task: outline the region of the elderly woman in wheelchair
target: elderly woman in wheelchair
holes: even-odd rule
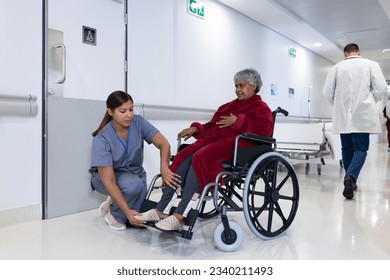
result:
[[[260,90],[262,83],[260,74],[255,69],[245,69],[235,74],[234,78],[236,99],[219,107],[209,122],[202,124],[196,122],[179,133],[177,137],[186,139],[194,137],[198,140],[182,150],[175,156],[170,169],[181,176],[181,181],[177,182],[177,189],[169,188],[164,188],[162,197],[156,208],[142,214],[136,218],[147,222],[158,222],[154,225],[161,230],[179,230],[184,223],[195,194],[200,192],[209,182],[214,181],[217,174],[223,170],[221,162],[231,161],[236,136],[243,132],[247,132],[265,136],[271,135],[273,125],[272,112],[265,102],[257,94]],[[180,188],[182,188],[182,196],[181,201],[173,214],[169,216],[165,214],[175,198]],[[251,146],[249,142],[243,142],[242,146]]]

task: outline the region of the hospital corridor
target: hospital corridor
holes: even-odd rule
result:
[[[24,264],[34,266],[33,260],[46,271],[50,261],[88,261],[98,269],[101,261],[139,261],[146,266],[176,260],[190,265],[192,261],[241,261],[280,261],[321,264],[331,261],[340,266],[370,261],[386,270],[390,260],[390,111],[390,0],[70,0],[0,0],[0,279],[4,266]],[[156,182],[171,188],[154,189],[148,201],[145,189],[160,175]],[[206,214],[195,207],[207,196]],[[103,210],[99,208],[108,195],[113,199]],[[173,207],[171,202],[176,196],[180,198]]]
[[[298,212],[293,224],[283,235],[271,240],[261,240],[248,229],[242,212],[229,213],[230,217],[242,226],[244,233],[244,243],[236,252],[221,252],[213,243],[213,232],[220,219],[200,220],[196,222],[192,240],[187,240],[170,233],[162,232],[154,228],[140,229],[131,228],[118,232],[110,230],[96,209],[52,219],[32,222],[0,229],[0,259],[13,259],[17,260],[34,259],[85,260],[124,259],[151,260],[176,259],[189,259],[194,260],[211,259],[306,260],[384,260],[390,258],[390,242],[388,235],[390,228],[390,172],[388,168],[390,156],[384,143],[371,146],[359,183],[355,200],[346,200],[342,195],[342,179],[343,174],[337,161],[327,160],[322,169],[322,175],[318,175],[314,170],[306,175],[304,163],[295,166],[300,185],[300,199]]]

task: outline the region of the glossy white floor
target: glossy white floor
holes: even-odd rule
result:
[[[242,212],[228,214],[243,227],[245,239],[242,247],[236,252],[226,253],[217,249],[212,238],[213,230],[220,220],[216,218],[197,222],[192,241],[152,229],[130,229],[120,232],[111,231],[96,210],[42,221],[33,222],[0,229],[0,259],[22,260],[35,259],[79,260],[84,259],[135,259],[139,260],[154,259],[255,259],[278,260],[350,260],[354,259],[367,260],[377,259],[386,260],[390,259],[390,184],[389,155],[385,144],[371,146],[367,160],[358,183],[359,189],[354,200],[345,200],[342,195],[343,188],[339,163],[328,159],[322,169],[322,176],[317,175],[316,168],[312,166],[310,173],[306,176],[304,165],[295,166],[298,175],[301,195],[296,219],[285,234],[273,240],[264,241],[254,236],[247,226]]]

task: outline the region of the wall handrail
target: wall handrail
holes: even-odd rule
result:
[[[141,115],[149,120],[210,120],[215,110],[210,109],[206,109],[186,107],[182,107],[161,105],[155,105],[136,103],[135,108],[136,113]]]
[[[283,116],[277,116],[276,120],[277,122],[290,123],[317,123],[332,122],[332,118],[324,117],[313,117],[301,116],[297,116],[289,115],[287,118]]]
[[[210,109],[188,107],[173,106],[159,105],[155,105],[140,103],[135,103],[134,105],[136,113],[141,115],[149,120],[210,120],[216,110]],[[296,116],[289,115],[288,118],[284,117],[277,117],[277,122],[294,122],[315,123],[332,122],[332,118],[324,117],[318,117]]]
[[[32,117],[36,116],[38,112],[38,108],[36,100],[37,100],[37,97],[30,94],[4,94],[0,93],[0,116],[15,116],[28,117]]]

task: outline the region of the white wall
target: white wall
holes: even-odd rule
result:
[[[185,0],[129,0],[129,92],[138,103],[213,109],[235,97],[234,92],[233,75],[244,67],[254,67],[262,74],[264,85],[260,93],[272,109],[281,106],[289,110],[291,114],[306,116],[308,111],[307,101],[308,87],[312,86],[311,116],[330,117],[330,106],[323,103],[321,88],[331,63],[267,28],[215,1],[204,0],[206,7],[206,16],[203,20],[188,14]],[[36,118],[13,118],[0,116],[0,211],[33,205],[41,204],[41,86],[42,82],[41,71],[41,39],[41,0],[0,0],[0,80],[0,92],[11,94],[28,93],[38,96],[39,112]],[[110,82],[117,83],[117,73],[97,75],[97,82],[102,83],[104,90],[91,95],[84,92],[72,92],[69,97],[104,100],[108,94]],[[153,121],[168,138],[174,151],[176,147],[175,134],[190,123],[183,121]],[[158,169],[156,148],[146,147],[145,165],[150,174],[155,174]],[[69,14],[64,12],[65,16],[57,18],[58,22],[52,22],[52,28],[67,23],[72,26]],[[297,50],[297,56],[294,60],[288,56],[288,45],[294,46]],[[106,21],[110,21],[110,14],[101,13],[101,29]],[[270,96],[271,83],[277,84],[278,96]],[[288,87],[293,87],[295,91],[294,100],[288,97]],[[101,61],[109,59],[112,54],[104,54]],[[75,82],[86,83],[80,75]],[[77,60],[77,55],[83,55],[81,49],[79,54],[74,54],[73,59]],[[59,5],[67,1],[56,1]]]
[[[159,104],[175,106],[187,106],[214,109],[235,97],[233,79],[233,74],[246,67],[256,68],[261,73],[264,84],[261,94],[271,107],[283,106],[295,115],[307,115],[307,100],[308,86],[312,87],[312,98],[315,104],[325,101],[321,95],[322,85],[328,68],[332,63],[263,26],[216,1],[204,1],[206,7],[204,19],[200,19],[187,13],[187,1],[178,0],[166,1],[147,0],[141,1],[129,0],[129,34],[130,60],[129,91],[138,103]],[[330,117],[330,104],[322,104],[322,106],[313,106],[311,116]],[[277,85],[280,94],[276,97],[270,97],[271,82]],[[288,56],[288,48],[291,44],[297,49],[297,55],[295,59]],[[289,99],[287,90],[291,87],[295,89],[295,99]]]
[[[25,206],[32,207],[22,213],[22,219],[29,219],[39,217],[40,213],[41,193],[41,113],[42,55],[42,0],[18,0],[12,1],[0,0],[0,93],[13,95],[22,94],[30,94],[38,97],[39,112],[37,117],[29,118],[9,117],[0,115],[0,211]],[[5,220],[4,216],[0,215],[0,227]]]
[[[166,1],[150,0],[129,0],[129,91],[138,103],[213,109],[235,98],[233,77],[236,72],[244,68],[251,67],[256,68],[262,76],[264,84],[260,94],[273,110],[279,106],[288,110],[291,115],[308,116],[309,111],[308,98],[309,86],[311,91],[310,117],[330,117],[331,105],[321,96],[322,86],[328,70],[332,63],[271,30],[216,1],[204,1],[206,7],[204,20],[187,13],[187,1],[179,0]],[[154,123],[168,138],[174,151],[176,147],[176,136],[178,131],[189,125],[191,121],[172,122],[160,121]],[[154,147],[146,147],[146,165],[149,175],[158,172],[158,153]],[[292,58],[288,56],[288,45],[297,48],[297,58]],[[271,83],[276,84],[278,89],[278,96],[271,96]],[[294,99],[289,98],[288,91],[290,87],[295,89]]]

